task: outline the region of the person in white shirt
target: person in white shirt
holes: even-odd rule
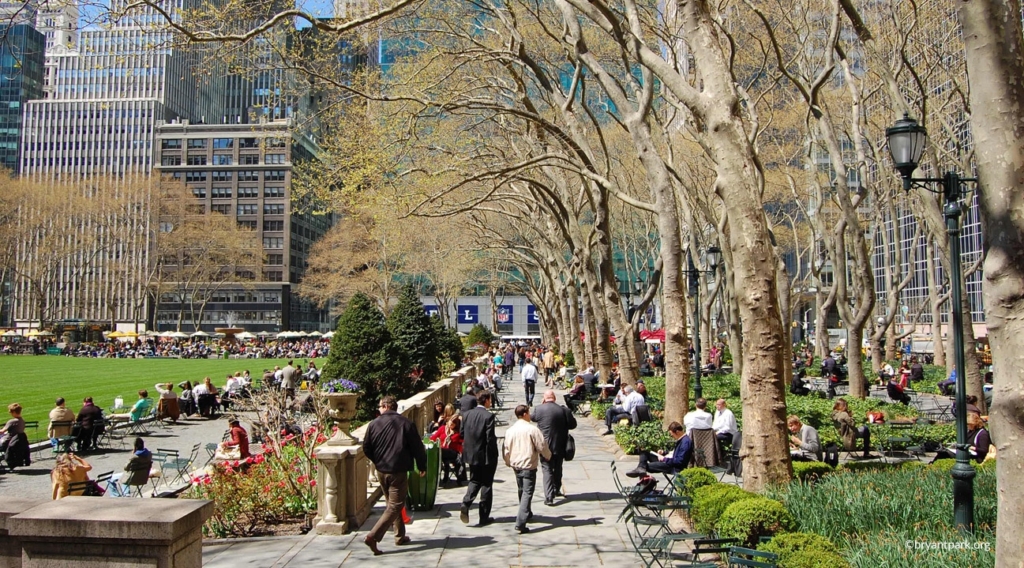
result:
[[[692,436],[691,431],[695,429],[701,430],[713,428],[713,418],[711,414],[706,411],[707,401],[703,398],[698,398],[695,404],[696,408],[695,410],[687,413],[684,418],[685,434]]]
[[[478,376],[478,384],[485,389],[490,389],[493,385],[489,376],[486,372]]]
[[[727,405],[725,399],[718,399],[716,402],[716,410],[714,416],[712,427],[714,429],[720,445],[726,446],[730,447],[738,432],[737,423],[734,415]]]
[[[521,371],[521,378],[523,382],[527,407],[532,405],[535,394],[535,389],[538,373],[537,368],[531,358],[524,365]]]
[[[605,420],[607,429],[603,435],[609,435],[613,433],[612,429],[612,425],[623,417],[631,419],[633,410],[640,405],[645,404],[645,400],[643,396],[635,391],[630,385],[624,385],[615,399],[612,406],[607,409]]]
[[[526,525],[532,517],[531,503],[536,485],[537,471],[541,457],[548,461],[553,456],[539,427],[531,422],[528,405],[518,405],[515,410],[515,414],[518,419],[506,432],[503,447],[503,457],[506,465],[514,469],[519,493],[519,506],[514,529],[520,533],[531,532]]]

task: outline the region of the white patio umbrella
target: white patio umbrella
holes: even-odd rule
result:
[[[333,337],[335,333],[334,331],[331,331],[324,334],[323,335],[324,338],[331,338]]]
[[[286,331],[277,334],[277,339],[290,339],[299,337],[299,335],[295,332],[290,331]]]
[[[246,332],[242,332],[235,335],[235,338],[245,340],[252,339],[256,337],[257,336],[249,332],[245,331]]]
[[[321,337],[324,335],[320,332],[318,331],[314,331],[307,334],[308,337]]]
[[[204,332],[203,333],[202,329],[191,334],[191,337],[207,337],[211,336],[208,333]]]
[[[175,337],[175,332],[168,330],[157,335],[160,337],[168,338],[172,338]]]
[[[268,337],[275,334],[265,331],[263,331],[256,334],[260,337]]]
[[[307,337],[308,335],[307,333],[303,331],[300,331],[295,334],[296,337]]]
[[[189,338],[189,335],[185,333],[181,332],[173,332],[169,337],[181,339],[188,338]]]

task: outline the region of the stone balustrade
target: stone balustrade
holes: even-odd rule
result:
[[[316,448],[316,456],[320,464],[318,475],[318,511],[315,521],[316,533],[338,535],[347,533],[361,526],[371,512],[374,505],[382,495],[373,465],[365,456],[361,445],[349,446],[331,446],[326,444]],[[474,366],[467,366],[453,373],[447,378],[433,383],[423,391],[398,403],[400,413],[415,423],[421,434],[425,434],[433,418],[433,409],[435,402],[452,403],[461,392],[462,385],[469,380],[476,377],[477,371]],[[365,438],[366,424],[350,433],[357,441]]]

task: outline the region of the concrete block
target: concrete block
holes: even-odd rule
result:
[[[113,566],[128,568],[152,567],[157,568],[198,568],[202,566],[202,524],[213,513],[213,502],[200,500],[126,499],[103,499],[92,497],[68,497],[62,500],[46,502],[9,518],[7,524],[9,533],[20,540],[22,549],[21,564],[24,568],[57,568]]]
[[[32,508],[48,502],[42,500],[24,499],[13,497],[6,497],[0,500],[0,568],[20,568],[22,564],[22,550],[20,540],[16,537],[9,535],[8,526],[10,518]]]

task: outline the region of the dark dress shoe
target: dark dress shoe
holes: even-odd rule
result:
[[[529,533],[530,529],[525,526],[521,526],[523,527],[515,527],[515,530],[521,534]]]
[[[409,536],[404,536],[400,538],[396,538],[395,541],[396,546],[400,546],[404,545],[409,544],[413,541],[412,540]]]
[[[554,500],[545,500],[544,503],[547,506],[554,506]]]
[[[378,556],[382,554],[382,551],[378,548],[375,540],[372,537],[368,536],[364,539],[364,544],[373,552],[374,556]]]
[[[647,474],[647,471],[638,467],[638,468],[630,471],[625,474],[627,477],[634,478],[638,478],[643,476]]]
[[[485,519],[481,519],[478,526],[486,526],[491,524],[494,523],[495,519],[493,517],[489,517]]]

